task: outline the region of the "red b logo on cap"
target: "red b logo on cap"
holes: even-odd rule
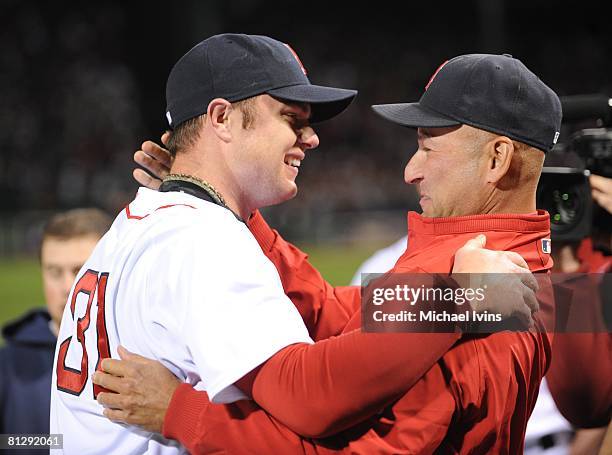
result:
[[[306,74],[307,76],[307,72],[305,68],[302,63],[297,54],[288,44],[284,43],[283,43],[291,52],[293,56],[294,56],[300,67],[305,76]]]
[[[425,85],[425,90],[428,90],[429,87],[438,73],[448,62],[448,60],[447,60],[441,64],[433,74],[429,80],[426,86]]]

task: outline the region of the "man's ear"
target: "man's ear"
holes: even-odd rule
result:
[[[486,145],[486,149],[488,156],[487,182],[490,183],[497,184],[501,179],[507,175],[510,169],[515,150],[514,142],[509,138],[505,136],[497,136]]]
[[[233,108],[232,104],[227,100],[220,98],[215,98],[209,103],[207,111],[207,116],[211,124],[213,132],[224,142],[230,142],[232,138],[230,126],[230,114]]]

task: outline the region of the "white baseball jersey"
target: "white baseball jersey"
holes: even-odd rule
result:
[[[141,188],[136,197],[119,215],[78,274],[63,315],[58,338],[52,382],[50,433],[64,434],[64,452],[70,454],[94,454],[181,453],[183,448],[156,435],[133,427],[112,423],[103,416],[103,407],[94,400],[99,390],[92,384],[92,375],[101,359],[110,356],[118,359],[117,348],[121,344],[129,350],[160,361],[177,375],[200,389],[206,390],[213,402],[232,402],[246,397],[232,384],[284,347],[297,342],[312,342],[298,312],[284,293],[277,271],[264,254],[244,223],[237,220],[229,210],[193,196],[178,192],[159,192]]]
[[[570,437],[565,438],[559,437],[555,441],[554,435],[568,435],[572,430],[572,425],[562,416],[557,407],[548,388],[546,378],[541,382],[536,403],[527,424],[525,436],[525,455],[567,455],[570,451]],[[554,446],[545,448],[538,444],[538,440],[546,435],[553,436]]]
[[[365,283],[362,283],[362,274],[379,274],[386,273],[394,267],[397,261],[407,248],[407,236],[404,236],[392,244],[375,252],[370,258],[366,259],[358,269],[352,279],[350,285],[367,285],[367,277]]]

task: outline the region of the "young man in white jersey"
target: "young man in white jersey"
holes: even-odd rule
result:
[[[285,295],[277,272],[243,222],[256,209],[292,198],[297,192],[295,178],[306,151],[318,146],[318,138],[309,123],[329,119],[345,109],[357,92],[311,85],[300,61],[290,47],[268,37],[226,34],[214,36],[198,44],[179,60],[170,74],[167,86],[167,118],[174,131],[170,148],[176,158],[158,193],[141,187],[135,199],[122,211],[79,273],[66,306],[58,339],[52,386],[51,433],[62,433],[65,453],[176,453],[183,450],[179,445],[152,433],[114,423],[103,417],[103,408],[95,400],[102,387],[92,384],[92,375],[104,358],[117,357],[118,345],[162,362],[179,377],[207,392],[213,402],[231,402],[250,397],[255,379],[274,392],[274,400],[259,402],[274,415],[279,396],[284,406],[307,399],[308,391],[293,386],[309,381],[308,366],[329,367],[326,377],[341,390],[381,374],[394,378],[376,395],[364,392],[364,406],[375,408],[414,382],[420,374],[405,367],[414,364],[413,354],[430,366],[460,337],[459,333],[442,334],[425,357],[398,334],[363,334],[357,331],[314,345],[296,309]],[[456,262],[455,272],[508,272],[518,268],[513,257],[476,251],[471,244]],[[322,358],[360,361],[364,372],[346,379],[342,362],[323,363]],[[519,277],[514,285],[533,286],[528,277]],[[524,302],[506,311],[524,311]]]

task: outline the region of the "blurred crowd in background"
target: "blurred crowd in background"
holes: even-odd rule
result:
[[[522,60],[560,95],[612,92],[612,33],[607,20],[594,3],[580,7],[551,9],[550,2],[489,0],[441,3],[411,3],[407,13],[390,6],[346,6],[316,1],[298,5],[289,2],[254,0],[223,2],[180,1],[164,6],[142,2],[63,3],[4,0],[0,55],[0,256],[27,253],[36,250],[41,223],[52,211],[81,206],[98,206],[114,216],[132,197],[138,185],[131,178],[132,156],[144,139],[158,139],[165,128],[165,81],[174,61],[193,45],[205,37],[222,32],[262,33],[289,43],[299,54],[313,82],[358,89],[361,94],[346,113],[318,130],[322,145],[309,155],[300,170],[298,197],[280,209],[269,208],[266,215],[291,240],[363,239],[370,235],[395,239],[405,228],[404,210],[417,208],[414,192],[403,183],[403,169],[396,164],[407,161],[415,147],[414,132],[382,122],[369,109],[370,104],[417,100],[424,89],[423,83],[443,61],[458,54],[476,52],[511,53]]]

